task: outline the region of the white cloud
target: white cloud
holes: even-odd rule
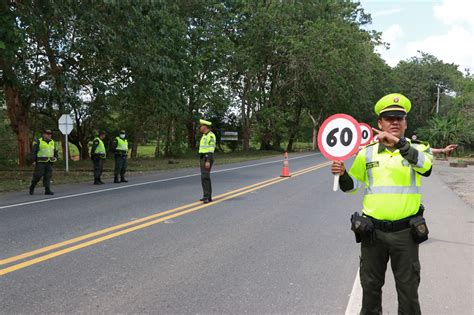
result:
[[[373,17],[379,17],[391,15],[401,12],[401,8],[392,8],[394,9],[390,9],[378,11],[370,15]]]
[[[382,41],[390,44],[390,48],[388,50],[381,46],[376,48],[376,50],[386,61],[392,67],[396,66],[401,58],[401,54],[403,53],[403,49],[401,49],[403,45],[401,41],[404,37],[404,33],[402,28],[399,24],[395,24],[388,27],[382,34]]]
[[[432,54],[444,62],[458,64],[461,71],[467,68],[474,72],[474,1],[470,0],[444,0],[441,4],[433,6],[433,13],[435,18],[449,27],[440,34],[432,34],[421,40],[409,40],[409,34],[405,34],[401,25],[397,24],[392,25],[383,31],[382,38],[384,42],[390,43],[390,49],[388,50],[378,46],[377,50],[390,66],[396,66],[400,60],[405,60],[411,57],[418,55],[417,51],[421,51]]]
[[[385,42],[392,43],[398,41],[402,36],[403,38],[403,31],[400,25],[398,24],[393,24],[395,25],[391,25],[388,29],[383,32],[382,37],[383,41]]]
[[[474,32],[474,1],[470,0],[445,0],[439,5],[434,5],[433,10],[434,16],[445,24],[450,25],[467,25]]]
[[[447,63],[454,63],[459,65],[461,70],[468,68],[474,71],[474,33],[467,30],[460,26],[452,26],[446,34],[430,36],[420,41],[407,43],[406,48],[406,52],[411,56],[416,55],[417,50],[432,54]]]

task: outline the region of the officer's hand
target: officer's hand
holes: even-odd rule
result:
[[[444,153],[448,153],[452,151],[457,148],[458,145],[456,144],[451,144],[447,146],[441,151]]]
[[[343,162],[341,161],[333,161],[332,167],[331,168],[331,172],[335,175],[340,174],[338,175],[343,175],[345,172],[345,166]]]
[[[371,128],[376,132],[377,132],[376,138],[388,148],[394,147],[400,140],[399,138],[395,136],[388,132],[379,130],[375,128]]]
[[[211,168],[210,162],[208,161],[206,161],[205,164],[205,169],[208,170]]]
[[[36,162],[32,162],[32,166],[36,166]]]

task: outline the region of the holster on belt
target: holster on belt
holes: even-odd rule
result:
[[[419,244],[427,240],[428,238],[429,230],[428,230],[426,222],[423,216],[416,216],[412,218],[411,218],[409,222],[411,228],[411,232],[413,239],[415,243]]]
[[[371,219],[364,216],[360,216],[359,212],[355,212],[351,217],[351,229],[354,233],[355,235],[356,243],[360,243],[361,242],[363,238],[368,238],[371,240],[373,239],[374,227],[374,225]]]

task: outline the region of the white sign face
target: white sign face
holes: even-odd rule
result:
[[[69,135],[73,129],[73,121],[70,115],[64,114],[63,114],[58,121],[59,130],[64,134],[67,135]]]
[[[238,141],[238,132],[227,131],[223,131],[221,135],[221,141]]]
[[[342,161],[350,157],[357,152],[361,141],[361,132],[359,124],[355,119],[348,115],[344,114],[335,114],[326,119],[321,126],[318,133],[318,145],[321,152],[328,160],[337,160]]]
[[[368,125],[364,123],[360,123],[361,135],[361,146],[364,146],[370,143],[373,139],[373,133],[372,128]]]

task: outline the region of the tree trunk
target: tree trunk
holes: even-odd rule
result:
[[[158,128],[156,139],[156,145],[154,154],[155,158],[159,158],[161,154],[160,149],[161,139],[161,135],[159,130]]]
[[[248,94],[250,87],[250,81],[247,74],[245,78],[244,83],[244,87],[242,97],[242,104],[241,108],[242,116],[242,149],[244,152],[249,151],[250,147],[250,132],[249,105]]]
[[[133,159],[137,158],[138,154],[138,146],[142,138],[143,132],[143,126],[140,126],[134,135],[132,146],[130,158]]]
[[[318,146],[317,142],[318,126],[320,122],[322,113],[322,109],[319,114],[316,118],[309,112],[308,113],[313,123],[312,142],[312,149],[315,150]]]
[[[300,119],[302,110],[302,105],[299,105],[296,110],[295,121],[295,122],[292,129],[291,130],[288,144],[287,148],[287,152],[292,152],[293,150],[293,148],[292,148],[294,140],[298,132],[299,128]]]
[[[197,149],[196,140],[196,129],[194,121],[193,122],[192,117],[186,124],[187,132],[187,136],[188,146],[189,150],[195,151]]]
[[[29,117],[29,104],[22,104],[20,96],[18,89],[6,83],[5,82],[4,88],[5,97],[7,108],[8,115],[12,129],[16,135],[17,139],[18,149],[18,161],[20,166],[26,166],[26,155],[30,152],[29,129],[28,123]]]

